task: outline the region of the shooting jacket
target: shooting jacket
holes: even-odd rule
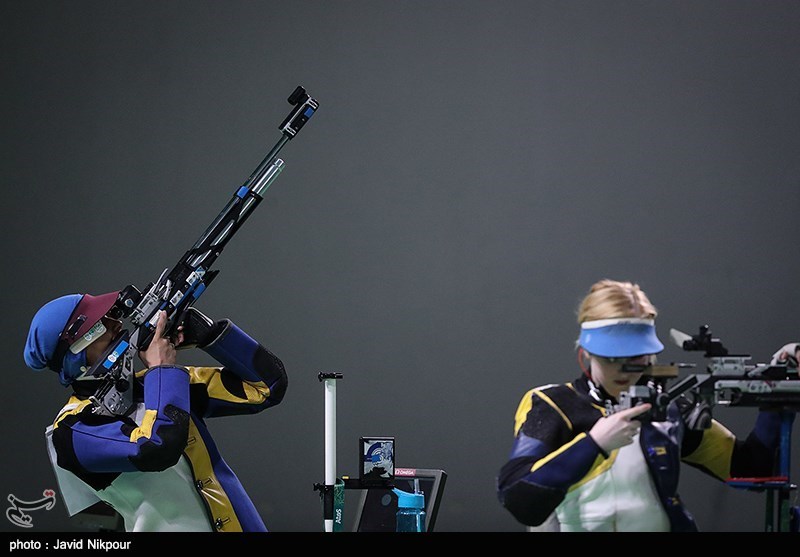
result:
[[[570,383],[548,385],[527,391],[518,406],[514,426],[515,439],[508,459],[501,469],[497,479],[497,491],[500,502],[522,524],[534,526],[555,522],[555,529],[560,529],[557,521],[569,519],[568,529],[609,530],[636,528],[636,523],[619,521],[617,514],[626,503],[624,497],[647,497],[650,493],[662,506],[653,513],[666,516],[670,531],[697,531],[696,522],[677,494],[680,465],[684,462],[719,480],[735,477],[772,475],[780,439],[780,415],[776,412],[760,412],[755,427],[745,440],[741,440],[714,419],[709,430],[691,430],[685,426],[678,400],[671,402],[664,422],[644,422],[634,443],[638,443],[650,483],[649,487],[631,479],[638,487],[625,486],[625,478],[614,480],[629,490],[622,496],[609,479],[616,469],[631,462],[629,446],[605,454],[588,433],[596,421],[607,414],[604,401],[617,402],[602,389],[596,389],[584,375]],[[649,524],[658,524],[660,518],[654,515]],[[576,510],[581,516],[576,517],[575,500],[583,507]],[[605,514],[591,516],[596,510]],[[597,400],[589,394],[594,390]]]
[[[280,403],[287,387],[287,377],[281,360],[227,320],[219,336],[203,349],[222,365],[218,367],[157,366],[137,373],[134,388],[138,401],[126,416],[108,416],[94,415],[89,396],[74,394],[47,431],[48,449],[68,513],[73,515],[99,501],[105,501],[123,516],[126,531],[265,531],[266,527],[240,481],[219,453],[204,420],[213,417],[256,413]]]

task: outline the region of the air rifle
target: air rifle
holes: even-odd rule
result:
[[[697,405],[704,405],[710,408],[715,405],[738,407],[757,407],[763,409],[780,409],[794,411],[800,410],[800,378],[796,361],[793,357],[784,362],[750,364],[750,354],[731,354],[718,338],[713,338],[708,325],[699,326],[698,334],[690,336],[675,329],[671,329],[670,336],[675,343],[686,351],[702,351],[709,360],[706,373],[689,375],[671,388],[694,392]]]
[[[298,86],[286,100],[294,107],[279,128],[283,135],[245,182],[234,193],[232,197],[207,229],[171,270],[165,269],[156,281],[151,283],[142,291],[130,284],[121,290],[115,303],[109,313],[114,317],[128,319],[134,330],[122,329],[98,360],[85,374],[101,381],[100,386],[91,398],[96,414],[112,416],[126,414],[133,404],[133,388],[134,358],[139,351],[146,349],[152,339],[160,310],[165,311],[168,319],[165,336],[174,338],[178,328],[187,318],[197,318],[190,309],[220,271],[211,267],[229,241],[262,200],[263,194],[284,168],[284,161],[276,156],[287,142],[294,138],[319,107],[318,102],[307,94],[303,86]]]
[[[664,421],[667,405],[677,398],[688,425],[692,429],[705,429],[711,426],[711,410],[715,405],[735,407],[754,407],[797,412],[800,408],[800,378],[798,371],[797,361],[792,358],[785,362],[750,364],[750,354],[731,354],[718,338],[713,337],[708,325],[701,325],[697,334],[690,335],[671,328],[670,335],[673,342],[686,351],[701,351],[709,361],[705,372],[689,374],[667,388],[667,381],[678,378],[678,367],[693,367],[693,364],[656,365],[643,369],[629,370],[643,373],[646,385],[635,385],[621,395],[619,409],[628,408],[640,403],[648,402],[653,404],[653,410],[647,413],[653,421]]]

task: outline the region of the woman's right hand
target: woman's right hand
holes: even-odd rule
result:
[[[164,365],[174,365],[176,362],[177,355],[175,346],[171,340],[163,337],[167,320],[167,313],[161,309],[152,339],[146,350],[139,352],[139,356],[145,365],[149,368]]]
[[[600,448],[608,454],[614,450],[630,444],[641,427],[641,422],[635,418],[651,409],[650,402],[608,415],[599,419],[588,433]]]

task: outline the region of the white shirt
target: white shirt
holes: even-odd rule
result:
[[[52,441],[52,425],[46,431],[48,450],[63,500],[70,516],[74,515],[101,500],[109,504],[123,517],[126,531],[212,531],[204,501],[195,487],[193,474],[187,458],[183,454],[177,464],[161,472],[123,472],[106,488],[96,491],[72,473],[58,466],[55,450]],[[133,418],[139,426],[142,422],[144,405],[140,403]],[[62,409],[62,413],[77,406],[73,404]]]
[[[555,511],[560,531],[637,531],[666,532],[670,530],[670,523],[659,499],[642,452],[637,433],[632,443],[612,452],[607,462],[610,466],[598,468],[599,474],[571,489]]]

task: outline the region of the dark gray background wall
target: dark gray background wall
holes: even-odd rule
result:
[[[211,317],[230,317],[282,358],[291,377],[284,403],[261,415],[212,421],[211,430],[272,531],[322,531],[321,502],[312,485],[323,480],[323,391],[317,372],[338,370],[338,474],[356,474],[359,435],[394,435],[399,466],[444,468],[449,476],[438,524],[442,531],[519,531],[523,528],[496,502],[494,479],[511,446],[514,410],[524,392],[535,385],[575,378],[576,305],[593,282],[604,277],[637,281],[658,307],[662,340],[671,326],[691,333],[706,322],[731,350],[765,362],[779,345],[800,338],[797,303],[800,157],[800,5],[793,1],[231,1],[4,2],[0,9],[2,60],[3,363],[3,470],[0,495],[34,499],[54,484],[42,433],[68,395],[49,372],[28,371],[20,357],[30,317],[45,300],[71,292],[101,293],[153,280],[191,245],[280,136],[277,126],[290,110],[285,98],[301,83],[322,106],[300,135],[281,152],[287,167],[217,263],[221,273],[199,304]],[[728,488],[687,467],[680,490],[706,531],[762,530],[765,495]],[[756,411],[718,407],[714,414],[739,435],[746,434]],[[61,504],[33,516],[37,529],[72,529]],[[705,361],[669,345],[661,361]],[[203,354],[181,354],[183,363],[209,363]]]

